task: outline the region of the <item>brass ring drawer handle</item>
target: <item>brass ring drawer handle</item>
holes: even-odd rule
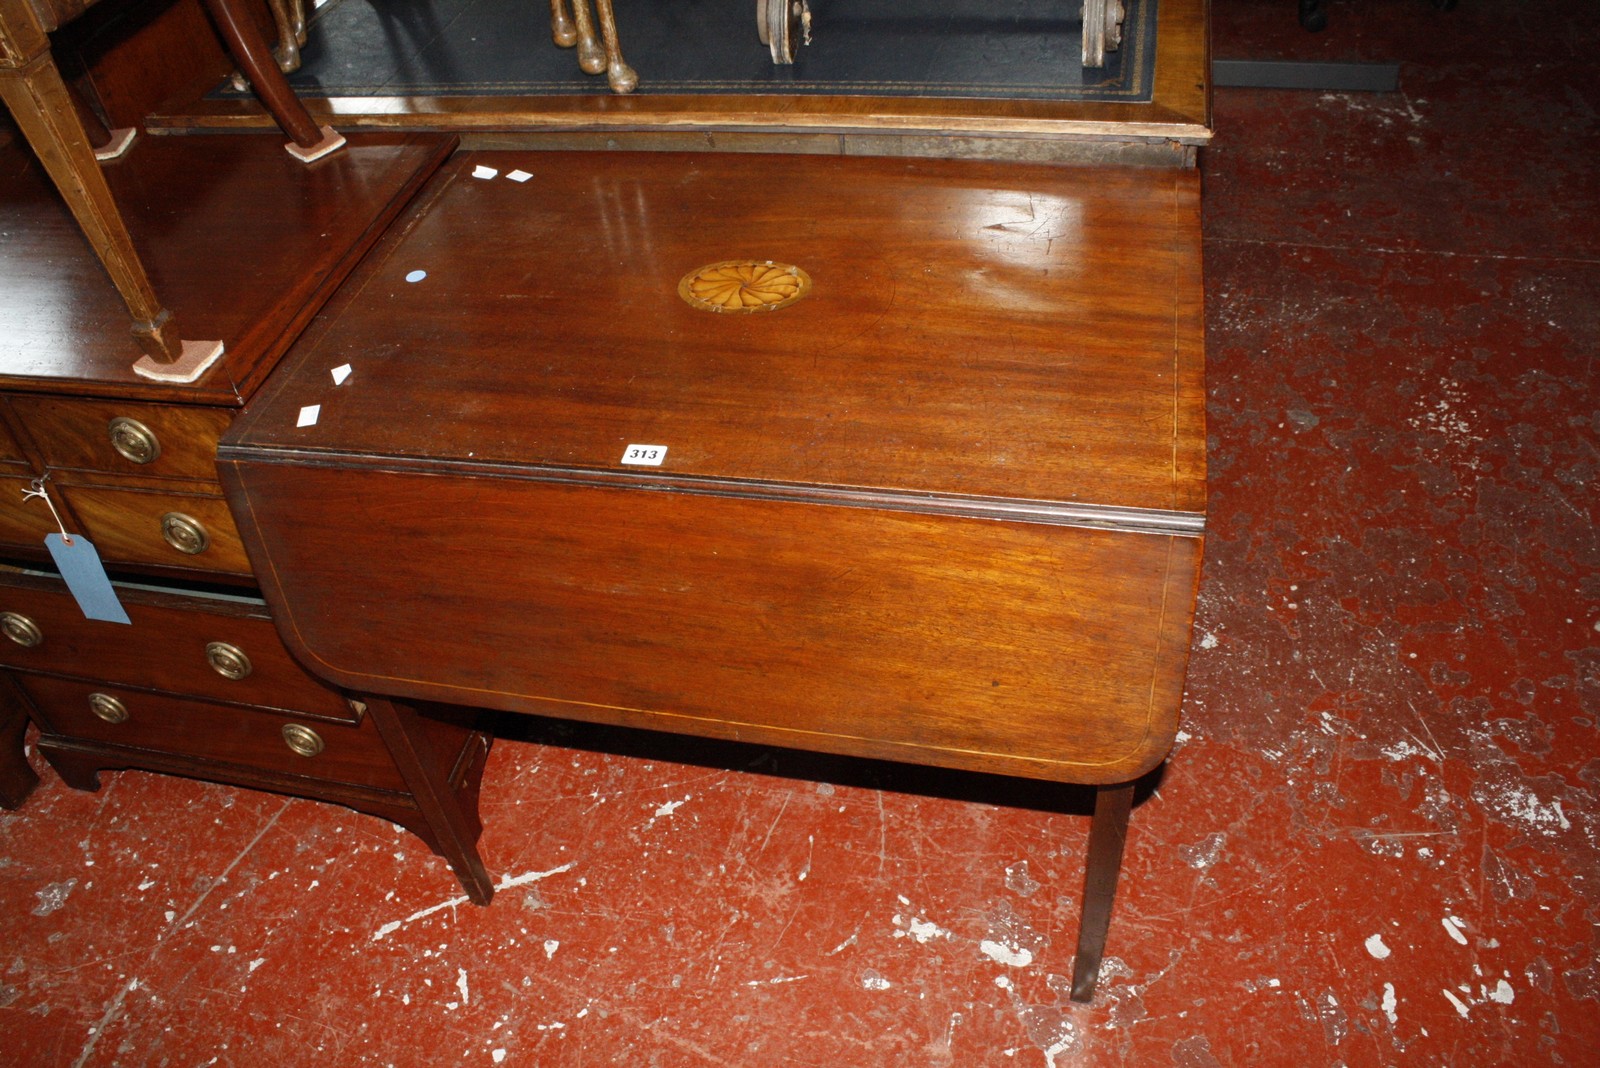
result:
[[[209,534],[201,523],[192,517],[180,512],[167,512],[161,518],[161,531],[164,538],[170,546],[180,552],[190,555],[197,555],[204,552],[209,546]]]
[[[293,752],[307,758],[314,757],[324,750],[324,740],[312,728],[297,724],[285,724],[281,731],[284,741]]]
[[[130,715],[126,707],[116,698],[106,694],[96,692],[89,695],[88,699],[91,710],[95,716],[109,724],[119,724],[125,722]]]
[[[34,621],[19,613],[7,611],[0,614],[0,628],[9,639],[21,646],[30,648],[40,645],[43,640],[43,633]]]
[[[249,676],[253,670],[251,662],[244,652],[236,646],[223,642],[209,642],[205,648],[206,658],[211,667],[220,675],[231,680],[241,680]]]
[[[108,426],[108,433],[112,446],[119,455],[133,463],[142,465],[151,463],[160,456],[161,446],[156,436],[148,427],[136,420],[125,417],[119,417],[111,420]]]

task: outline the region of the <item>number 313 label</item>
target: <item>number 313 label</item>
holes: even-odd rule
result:
[[[626,447],[621,460],[621,464],[637,465],[660,466],[668,450],[667,446],[657,445],[631,444]]]

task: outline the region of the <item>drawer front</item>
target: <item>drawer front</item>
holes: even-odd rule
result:
[[[232,412],[222,409],[70,399],[40,396],[15,396],[10,405],[46,463],[53,468],[215,481],[214,461],[217,439],[232,420]]]
[[[357,718],[340,695],[307,674],[286,651],[264,609],[251,608],[244,614],[230,601],[227,608],[209,612],[190,598],[177,598],[145,591],[125,591],[123,598],[132,626],[86,619],[65,589],[0,584],[0,612],[5,614],[5,637],[0,639],[0,664],[23,670],[73,676],[209,699],[300,712],[316,718],[353,722]]]
[[[0,422],[0,465],[7,465],[28,466],[29,461],[18,443],[13,437],[2,420]]]
[[[19,676],[19,683],[35,707],[47,732],[73,739],[143,749],[203,761],[218,761],[262,770],[389,790],[403,791],[406,787],[369,718],[356,725],[327,723],[266,712],[55,678]]]
[[[103,558],[108,563],[190,568],[244,576],[251,575],[249,562],[224,499],[188,494],[75,486],[59,488]]]

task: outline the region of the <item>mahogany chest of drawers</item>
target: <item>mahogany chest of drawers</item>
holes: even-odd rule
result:
[[[9,700],[30,709],[40,730],[39,749],[70,785],[94,790],[100,769],[133,768],[170,772],[342,803],[406,826],[432,843],[435,835],[362,701],[352,701],[308,674],[285,651],[262,604],[257,598],[221,593],[179,592],[122,584],[118,592],[132,626],[85,619],[63,584],[53,577],[0,571],[0,667],[6,668]],[[437,709],[422,725],[436,778],[466,798],[470,812],[489,744],[466,713]]]
[[[189,328],[226,342],[222,359],[193,386],[141,380],[130,367],[138,352],[120,304],[64,209],[14,148],[0,169],[0,213],[8,254],[0,259],[0,320],[9,326],[0,374],[0,563],[0,754],[0,804],[18,806],[36,778],[21,752],[24,715],[40,729],[39,750],[71,785],[93,790],[100,769],[132,768],[179,773],[342,803],[407,826],[450,860],[475,898],[487,900],[487,878],[471,849],[478,832],[475,795],[489,739],[459,710],[395,710],[383,701],[354,701],[303,671],[284,648],[253,588],[254,576],[215,475],[216,442],[281,354],[456,143],[448,134],[380,134],[353,137],[347,150],[307,167],[286,156],[277,137],[149,138],[107,171],[158,285]],[[15,570],[38,561],[59,526],[92,542],[113,575],[163,581],[165,588],[121,586],[131,625],[86,621],[60,581]],[[41,485],[50,502],[22,492]]]

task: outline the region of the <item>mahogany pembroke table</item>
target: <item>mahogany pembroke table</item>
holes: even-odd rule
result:
[[[396,736],[413,700],[450,703],[1097,786],[1073,996],[1088,998],[1098,973],[1135,780],[1162,762],[1175,737],[1201,553],[1205,496],[1199,182],[1194,171],[797,156],[518,153],[459,153],[383,239],[219,445],[219,473],[283,640],[309,670],[367,699],[380,732]],[[444,852],[475,899],[491,894],[466,813],[441,793],[434,801],[462,833]]]

